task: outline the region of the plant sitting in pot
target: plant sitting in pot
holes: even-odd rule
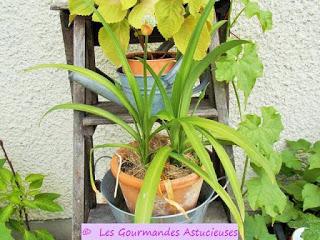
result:
[[[222,44],[211,51],[200,61],[193,60],[202,29],[206,24],[214,5],[214,0],[209,1],[197,23],[192,34],[180,68],[175,78],[171,96],[167,94],[160,77],[146,62],[146,53],[142,61],[144,68],[144,87],[147,86],[146,73],[148,69],[155,81],[149,95],[145,88],[142,94],[132,73],[120,43],[110,26],[90,0],[82,0],[83,5],[101,21],[106,32],[112,41],[112,45],[117,52],[134,98],[134,104],[132,104],[121,88],[102,76],[90,70],[75,66],[63,64],[50,64],[37,66],[32,69],[52,67],[73,71],[85,77],[76,80],[100,95],[106,88],[113,93],[127,110],[134,120],[134,125],[130,126],[121,119],[109,112],[97,107],[82,104],[68,103],[55,106],[49,112],[60,109],[72,109],[98,115],[114,122],[132,136],[134,142],[127,144],[106,144],[99,147],[121,147],[112,161],[112,166],[115,177],[119,179],[122,190],[126,195],[126,185],[121,176],[128,175],[133,172],[131,166],[138,167],[144,171],[140,179],[130,176],[131,181],[136,182],[139,189],[129,191],[126,200],[132,199],[134,204],[128,206],[135,214],[135,223],[149,223],[154,209],[155,199],[164,198],[171,200],[170,207],[181,209],[194,207],[194,203],[187,205],[178,199],[170,199],[171,192],[176,197],[176,187],[180,181],[194,182],[200,186],[203,180],[208,183],[226,204],[239,227],[240,234],[244,239],[244,228],[243,224],[245,216],[244,203],[234,167],[220,141],[227,141],[241,147],[247,154],[255,165],[259,167],[271,183],[275,182],[275,176],[266,159],[261,155],[256,147],[248,142],[242,134],[231,128],[215,121],[194,116],[189,112],[193,85],[210,64],[227,51],[242,44],[248,44],[247,40],[233,40]],[[230,183],[234,196],[234,200],[220,184],[208,152],[206,146],[213,147],[220,159]],[[165,107],[156,114],[152,114],[152,99],[156,90],[160,92]],[[170,168],[178,168],[182,175],[183,180],[170,177]],[[212,27],[212,32],[216,31],[225,21],[216,23]],[[163,130],[167,132],[167,137],[163,137],[158,134]],[[201,188],[196,188],[197,192],[193,198],[195,202]],[[155,128],[155,121],[160,121],[161,125]]]
[[[86,6],[95,4],[105,21],[110,27],[119,41],[120,46],[123,52],[127,52],[129,43],[131,30],[133,31],[143,49],[148,40],[143,37],[152,34],[155,26],[165,40],[172,39],[178,50],[183,54],[185,53],[189,40],[198,20],[203,12],[204,7],[208,1],[159,0],[117,0],[113,1],[95,0],[91,0],[86,3],[80,3],[76,0],[69,0],[69,7],[71,16],[79,15],[86,16],[92,15],[92,20],[101,23],[101,20],[95,12]],[[148,52],[148,64],[152,67],[157,74],[164,66],[163,76],[172,68],[175,63],[175,54],[160,51],[158,52]],[[122,63],[118,53],[115,49],[109,47],[113,41],[102,26],[99,31],[98,39],[105,55],[115,66],[120,67]],[[210,33],[214,17],[213,10],[211,13],[206,24],[202,30],[200,40],[194,56],[194,60],[200,60],[205,56],[210,43]],[[143,76],[143,65],[135,57],[143,57],[143,52],[127,54],[128,61],[132,71],[135,76]]]

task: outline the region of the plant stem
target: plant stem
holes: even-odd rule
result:
[[[241,193],[243,190],[246,178],[246,174],[248,169],[249,164],[249,160],[248,156],[246,156],[245,165],[244,164],[244,169],[242,177],[241,186]]]
[[[234,82],[235,81],[232,81],[232,85],[234,90],[237,102],[237,104],[239,112],[240,119],[241,121],[243,120],[242,113],[241,105],[239,96],[238,91]]]
[[[246,8],[246,7],[242,8],[241,10],[236,16],[232,22],[230,26],[230,30],[232,28],[237,21],[238,19],[244,11]]]
[[[19,183],[16,178],[16,173],[13,166],[12,162],[10,160],[6,151],[2,140],[0,140],[0,146],[4,154],[5,159],[9,166],[14,177],[15,183],[20,190],[21,190],[21,187]],[[26,210],[25,207],[21,207],[19,210],[20,215],[21,217],[21,208],[24,214],[25,220],[25,224],[27,228],[28,231],[30,231],[30,227],[29,222],[28,215]],[[22,198],[22,196],[19,197]]]
[[[148,56],[148,36],[147,34],[144,38],[144,49],[143,47],[144,53],[144,63],[143,67],[144,81],[144,103],[147,107],[148,105],[148,100],[147,89],[148,85],[147,80],[147,65],[146,67]],[[149,134],[145,131],[142,132],[144,133],[143,140],[143,157],[144,165],[148,163],[147,157],[148,159],[149,141]],[[149,111],[144,111],[143,127],[144,129],[148,129],[148,120],[146,120],[150,117],[146,115],[149,114]]]
[[[229,34],[230,36],[231,22],[231,18],[233,7],[234,1],[236,0],[230,0],[230,5],[228,13],[228,20],[227,18],[228,22],[227,27],[226,36],[228,39]]]

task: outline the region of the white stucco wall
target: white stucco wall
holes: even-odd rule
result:
[[[15,167],[23,173],[32,172],[40,172],[48,175],[44,185],[46,190],[62,193],[60,201],[65,207],[65,211],[60,214],[49,215],[33,214],[35,218],[71,217],[72,165],[72,116],[70,112],[59,112],[51,114],[39,127],[38,123],[41,117],[49,107],[57,103],[70,101],[69,87],[66,73],[51,70],[38,73],[24,73],[20,70],[38,63],[59,62],[64,62],[64,51],[60,29],[58,12],[49,11],[50,0],[32,0],[26,1],[12,0],[0,2],[0,121],[0,138],[4,140]],[[296,0],[268,1],[264,0],[260,3],[273,11],[275,29],[262,36],[258,27],[251,21],[240,24],[237,33],[242,36],[246,36],[256,39],[260,46],[260,51],[265,67],[265,76],[258,81],[250,100],[248,111],[258,112],[261,105],[274,105],[282,114],[285,127],[283,138],[292,138],[305,137],[311,140],[320,139],[320,116],[319,112],[320,102],[320,29],[318,24],[320,20],[320,5],[318,0]],[[117,140],[123,136],[117,127],[99,128],[96,137],[97,143]],[[231,97],[231,114],[232,122],[236,122],[236,110],[233,97]],[[106,70],[105,61],[100,58],[99,64]],[[105,167],[102,161],[101,170]]]

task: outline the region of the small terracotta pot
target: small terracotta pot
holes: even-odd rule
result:
[[[163,75],[165,75],[172,69],[176,62],[175,55],[175,53],[159,52],[151,52],[150,54],[155,57],[154,58],[153,60],[147,60],[147,62],[157,75],[166,65],[165,71],[164,69],[162,76]],[[143,58],[144,53],[142,52],[135,52],[127,54],[127,58],[128,62],[133,74],[136,76],[142,76],[144,75],[143,64],[138,60],[135,58],[138,57]],[[160,57],[164,55],[168,55],[170,57],[162,58]],[[147,70],[147,75],[149,76],[151,75]]]
[[[172,186],[174,195],[174,201],[178,203],[185,211],[187,211],[196,207],[200,192],[203,181],[204,180],[194,173],[171,181]],[[127,174],[121,171],[119,175],[119,184],[121,189],[128,208],[134,214],[137,198],[144,181],[133,176]],[[153,216],[161,216],[174,214],[178,213],[175,207],[168,203],[163,197],[164,196],[167,197],[165,186],[163,181],[161,181],[160,185],[163,196],[161,196],[158,190],[154,206]],[[113,176],[117,176],[119,166],[118,162],[118,158],[115,154],[111,161],[111,169]]]

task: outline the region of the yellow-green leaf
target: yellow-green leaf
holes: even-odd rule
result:
[[[184,21],[184,9],[182,0],[159,0],[155,6],[155,13],[158,24],[158,28],[163,37],[167,39],[170,38],[179,31]]]
[[[107,1],[101,1],[100,4],[98,8],[98,10],[103,17],[107,23],[114,23],[121,22],[125,17],[127,13],[127,10],[123,8],[122,4],[120,0],[109,0]],[[93,18],[92,16],[93,21],[100,22],[100,20],[95,13],[94,15],[93,13]]]
[[[143,24],[143,18],[147,15],[151,15],[152,17],[155,13],[154,14],[155,8],[155,4],[159,1],[157,0],[143,0],[132,9],[129,14],[128,19],[130,25],[137,29],[140,29],[142,24]]]
[[[198,20],[199,19],[195,17],[190,15],[185,20],[179,32],[174,35],[173,37],[178,50],[184,54],[188,45],[189,40]],[[204,58],[206,55],[207,50],[210,44],[210,25],[207,23],[204,27],[201,33],[201,34],[195,53],[193,58],[196,60],[200,60]]]
[[[69,8],[71,15],[77,15],[86,16],[91,15],[93,11],[94,1],[92,0],[69,0]]]
[[[106,56],[112,63],[118,67],[122,64],[114,48],[109,46],[112,46],[112,40],[109,38],[107,33],[104,28],[101,28],[98,35],[100,45],[101,45],[103,51]],[[112,24],[110,25],[120,44],[125,53],[127,49],[129,44],[130,36],[130,28],[128,23],[127,20],[121,21],[123,22]]]
[[[128,9],[134,6],[137,2],[137,0],[120,0],[122,7],[123,11],[124,10]]]

